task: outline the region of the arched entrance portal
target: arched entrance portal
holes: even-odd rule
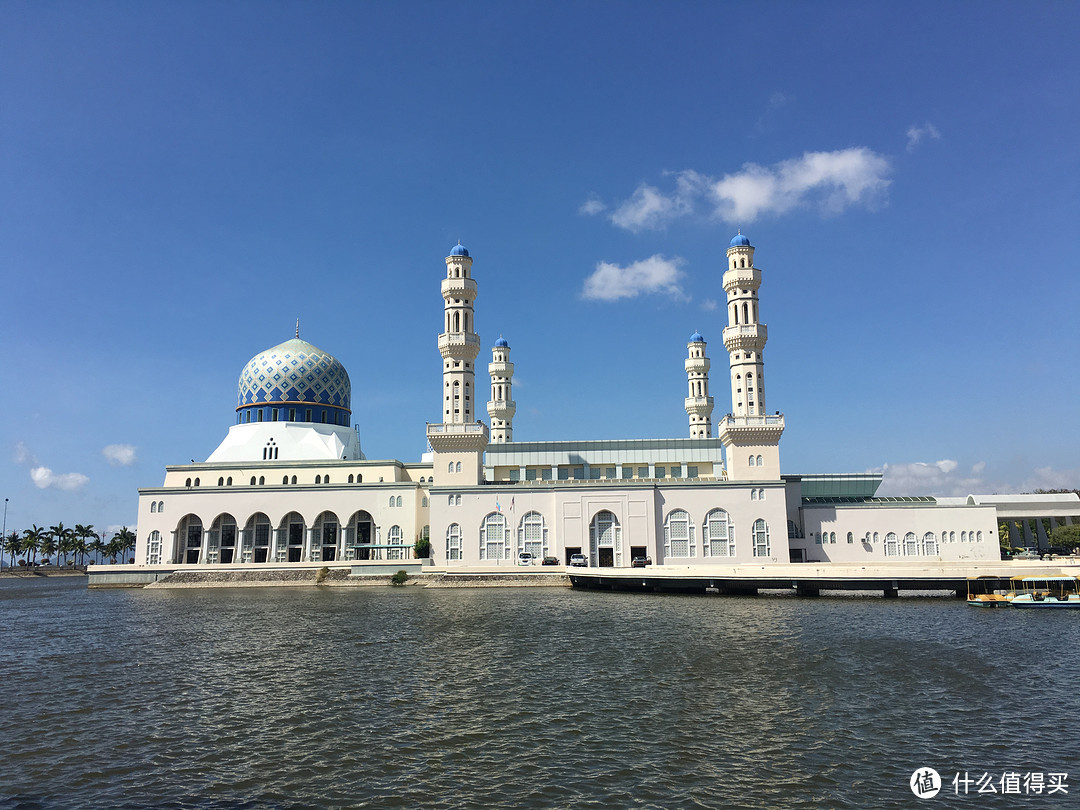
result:
[[[609,511],[603,510],[595,515],[590,525],[590,565],[602,567],[614,567],[623,565],[622,559],[621,528],[615,515]]]
[[[206,562],[210,564],[218,563],[227,564],[237,561],[237,527],[235,519],[230,514],[224,514],[217,517],[213,523],[208,537]]]
[[[345,531],[344,543],[346,560],[363,560],[378,559],[377,550],[371,547],[377,544],[377,531],[371,515],[364,510],[353,514]]]
[[[265,563],[269,561],[271,544],[272,526],[270,519],[263,513],[257,513],[250,517],[244,529],[242,543],[243,541],[242,561],[247,562]]]
[[[188,514],[180,521],[176,533],[176,550],[173,558],[184,564],[199,564],[202,548],[203,529],[201,519],[194,515]]]
[[[311,561],[319,561],[330,562],[337,559],[337,554],[339,534],[339,522],[337,516],[332,512],[327,511],[320,514],[314,525],[311,557]]]
[[[279,527],[278,549],[276,562],[302,562],[304,555],[305,524],[301,514],[292,511],[284,517]]]

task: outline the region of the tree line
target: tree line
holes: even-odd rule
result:
[[[92,525],[77,524],[71,529],[59,523],[46,529],[35,525],[20,532],[14,530],[2,539],[2,553],[10,557],[9,568],[13,568],[17,565],[26,567],[54,562],[59,565],[85,565],[87,557],[96,558],[98,562],[108,559],[112,563],[123,562],[124,556],[135,548],[137,535],[125,526],[107,542],[97,533]]]

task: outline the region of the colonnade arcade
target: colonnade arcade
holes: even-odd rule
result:
[[[189,513],[178,522],[173,534],[171,559],[161,560],[161,541],[149,543],[146,563],[215,564],[243,563],[322,562],[361,560],[399,560],[411,557],[411,543],[406,543],[401,527],[395,524],[386,530],[386,542],[382,542],[383,530],[366,510],[355,511],[344,523],[333,511],[323,511],[310,521],[298,512],[289,512],[275,525],[265,513],[259,512],[252,515],[241,525],[231,513],[221,513],[208,523],[199,516]]]

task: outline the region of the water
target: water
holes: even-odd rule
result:
[[[82,579],[0,582],[0,688],[0,807],[166,807],[591,808],[838,807],[1069,807],[1080,794],[1077,729],[1080,613],[974,610],[949,599],[737,598],[578,592],[560,589],[262,588],[199,590],[87,591]],[[965,769],[974,777],[1005,772],[1068,772],[1069,795],[953,795],[952,776]],[[920,802],[907,787],[910,774],[921,765],[935,767],[947,782],[940,796]]]

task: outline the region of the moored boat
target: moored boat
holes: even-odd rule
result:
[[[1015,593],[999,588],[1001,578],[995,575],[978,576],[968,577],[967,582],[967,604],[976,607],[1007,607]]]
[[[1055,609],[1071,608],[1080,609],[1080,580],[1075,577],[1017,577],[1009,580],[1014,594],[1008,603],[1011,607],[1024,608]]]

